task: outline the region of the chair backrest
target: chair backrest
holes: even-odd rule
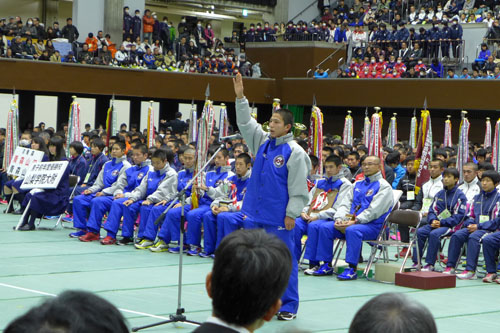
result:
[[[74,187],[79,183],[80,177],[75,175],[69,175],[69,187]]]
[[[418,225],[420,221],[420,214],[418,211],[406,210],[396,210],[392,211],[388,218],[388,222],[393,224],[404,225],[402,226],[414,227],[418,226]]]

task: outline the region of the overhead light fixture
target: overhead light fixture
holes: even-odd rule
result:
[[[247,17],[248,15],[248,9],[242,9],[242,15],[243,17]]]

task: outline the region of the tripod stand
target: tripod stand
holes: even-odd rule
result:
[[[187,190],[197,178],[207,167],[221,149],[225,147],[223,143],[198,172],[175,197],[181,202],[180,236],[179,241],[179,264],[178,287],[178,301],[176,313],[170,315],[168,320],[142,326],[132,328],[132,332],[137,332],[140,330],[158,326],[173,323],[181,322],[196,325],[200,325],[200,323],[194,321],[188,320],[184,314],[185,310],[182,306],[182,282],[183,262],[184,244],[185,222],[185,211],[184,211],[186,192]],[[155,222],[157,226],[165,217],[168,211],[172,208],[176,201],[172,200],[170,204],[162,213]]]

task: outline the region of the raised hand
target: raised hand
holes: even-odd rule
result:
[[[244,92],[243,81],[242,77],[240,73],[238,73],[234,79],[233,77],[233,81],[235,93],[237,98],[240,99],[244,97]]]

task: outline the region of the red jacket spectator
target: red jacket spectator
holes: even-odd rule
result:
[[[401,74],[405,72],[407,68],[406,69],[406,65],[402,62],[401,63],[397,63],[394,67],[399,74]]]
[[[378,74],[379,73],[380,73],[387,68],[387,63],[384,61],[380,61],[375,64],[375,68]]]
[[[153,32],[155,20],[154,19],[150,14],[149,18],[147,15],[144,15],[143,18],[143,32],[146,33],[151,33]]]
[[[416,66],[415,64],[415,71],[418,72],[423,68],[425,71],[426,69],[426,65],[424,64],[420,61],[419,62]]]

